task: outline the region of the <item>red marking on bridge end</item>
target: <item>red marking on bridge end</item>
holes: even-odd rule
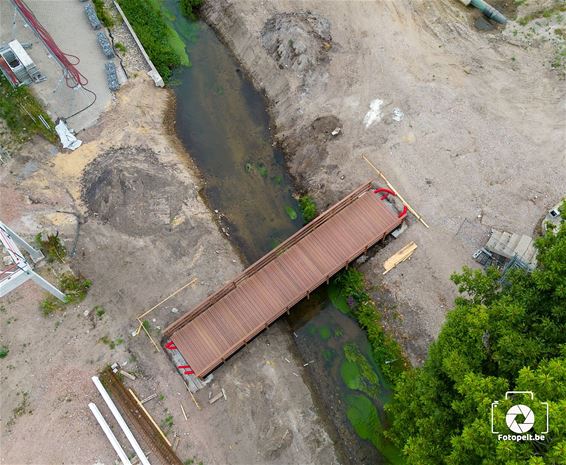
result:
[[[403,211],[398,214],[398,218],[401,218],[407,215],[407,211],[408,209],[406,205],[403,205]]]
[[[173,341],[170,341],[165,344],[165,347],[170,350],[176,350],[177,348]]]

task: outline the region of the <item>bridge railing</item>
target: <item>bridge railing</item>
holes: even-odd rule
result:
[[[357,199],[361,195],[369,190],[372,185],[372,181],[370,180],[352,192],[340,201],[326,210],[305,226],[247,268],[240,274],[217,291],[209,296],[190,311],[175,321],[166,328],[164,332],[165,337],[169,337],[177,330],[201,314],[236,288],[239,283],[251,276],[271,262],[313,231]]]

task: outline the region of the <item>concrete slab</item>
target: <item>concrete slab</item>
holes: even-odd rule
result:
[[[96,94],[96,101],[88,108],[75,116],[70,116],[88,106],[94,99],[94,95],[81,88],[70,89],[67,85],[63,76],[63,69],[15,9],[14,4],[9,0],[0,0],[0,44],[17,38],[22,44],[31,43],[32,47],[26,50],[46,78],[44,82],[32,85],[32,89],[45,104],[50,115],[54,120],[59,117],[67,117],[70,128],[79,131],[93,125],[104,110],[108,108],[112,100],[112,95],[107,85],[104,64],[107,60],[97,42],[96,34],[89,24],[84,11],[84,3],[74,0],[25,0],[28,6],[64,52],[77,57],[80,61],[76,68],[89,80],[85,87]]]

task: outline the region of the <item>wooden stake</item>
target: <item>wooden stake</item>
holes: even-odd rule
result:
[[[157,429],[160,434],[167,444],[171,447],[172,445],[163,432],[156,423],[140,401],[131,389],[128,389],[131,395],[148,418],[156,429]]]
[[[143,329],[146,334],[149,338],[158,352],[160,351],[159,347],[153,339],[146,328],[141,322],[138,318],[138,321],[140,321],[140,325]]]
[[[408,209],[427,229],[429,226],[424,220],[410,205],[398,192],[383,174],[364,154],[362,157],[377,173],[386,183],[388,187],[392,190]]]
[[[167,297],[151,308],[137,317],[138,321],[142,322],[141,321],[142,318],[151,312],[171,298],[192,284],[197,281],[197,278],[193,278],[192,280],[181,287]],[[136,332],[136,336],[138,335],[141,330],[141,322],[140,324],[140,328],[139,326]]]
[[[192,392],[191,392],[189,387],[185,381],[183,380],[188,391],[193,401],[198,409],[198,410],[202,410],[199,404],[195,398]]]
[[[187,416],[184,408],[181,402],[180,401],[180,406],[184,417],[186,421],[188,421],[188,417]]]

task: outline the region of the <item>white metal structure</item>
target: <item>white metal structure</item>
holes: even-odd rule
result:
[[[35,272],[21,252],[20,248],[28,252],[35,264],[45,257],[42,253],[34,248],[2,222],[0,222],[0,241],[7,252],[10,258],[11,263],[4,269],[0,271],[0,297],[4,296],[25,282],[31,279],[44,289],[59,299],[64,301],[66,296],[61,291]]]
[[[128,426],[104,387],[97,376],[93,376],[92,380],[121,428],[139,458],[142,465],[151,465]]]
[[[102,429],[116,452],[124,465],[131,465],[131,463],[119,442],[106,421],[99,410],[97,406],[93,403],[89,403],[89,407]]]

